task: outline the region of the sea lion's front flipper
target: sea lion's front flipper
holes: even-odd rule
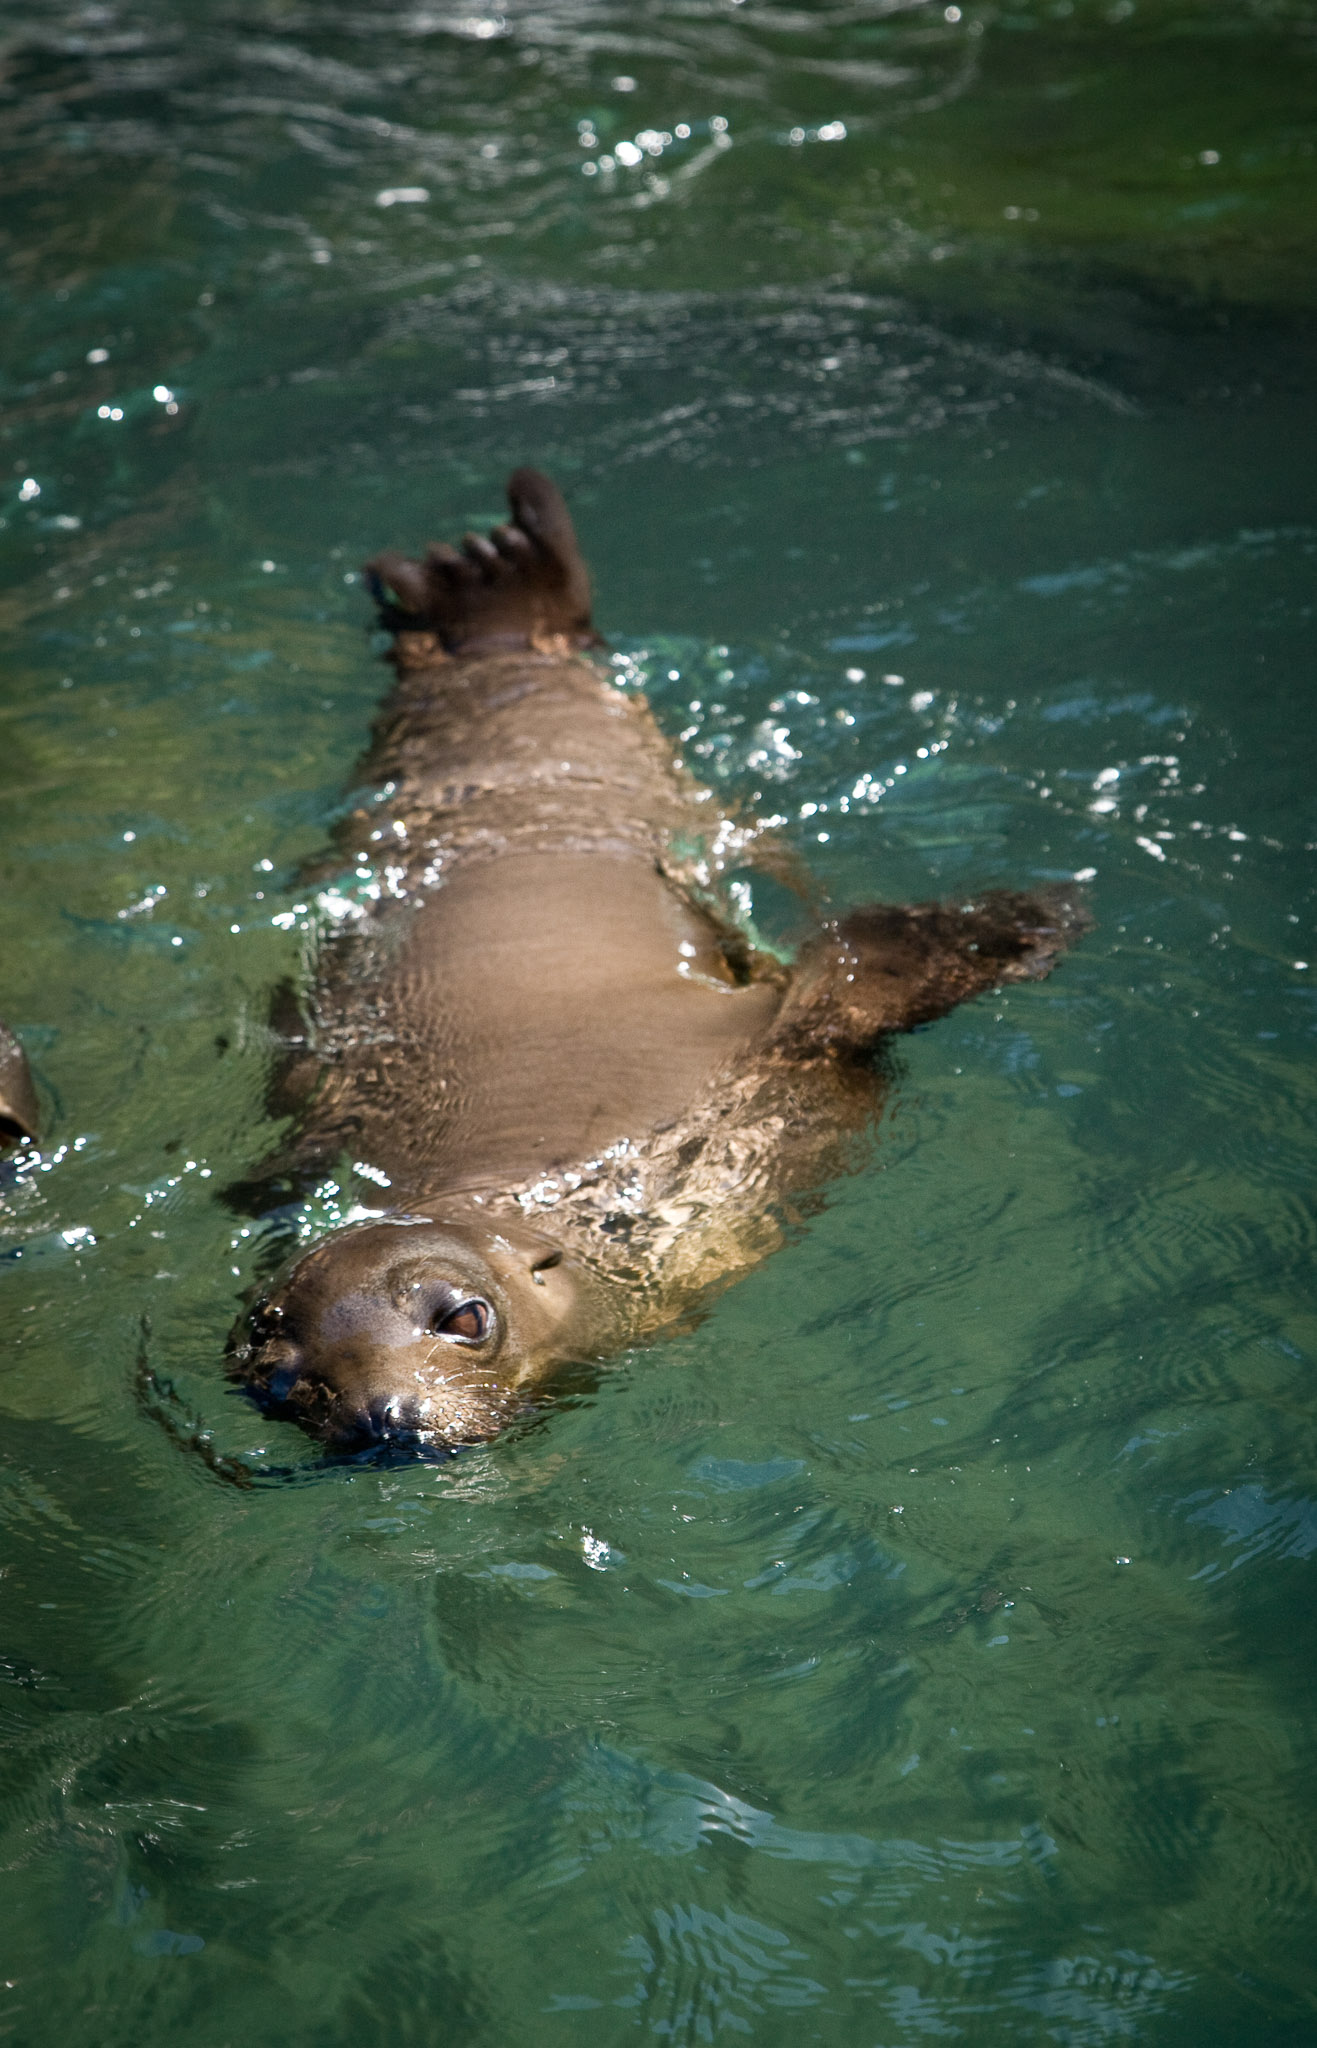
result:
[[[995,890],[957,903],[860,907],[826,929],[804,952],[774,1034],[776,1048],[793,1058],[862,1059],[872,1055],[883,1036],[910,1030],[945,1014],[962,1001],[1006,982],[1042,978],[1092,921],[1075,892],[1062,887],[1024,893]]]
[[[0,1022],[0,1148],[25,1138],[35,1140],[38,1128],[39,1110],[35,1089],[25,1053],[17,1040],[4,1024]]]
[[[548,477],[530,467],[513,471],[507,485],[511,522],[494,527],[488,537],[467,533],[460,549],[433,543],[420,563],[391,551],[378,556],[364,566],[367,583],[380,606],[382,623],[399,636],[398,655],[411,667],[410,655],[424,656],[424,642],[430,643],[430,659],[524,647],[558,651],[601,644],[591,626],[589,577],[563,496]]]

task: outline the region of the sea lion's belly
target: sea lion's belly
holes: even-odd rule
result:
[[[365,1157],[392,1176],[395,1195],[414,1202],[438,1191],[517,1187],[543,1173],[584,1164],[625,1139],[635,1140],[686,1113],[724,1065],[752,1048],[772,1024],[781,998],[771,983],[736,984],[720,951],[715,927],[667,884],[652,862],[635,855],[519,854],[460,868],[410,919],[404,940],[371,989],[374,1012],[385,1026],[361,1070],[353,1123]]]

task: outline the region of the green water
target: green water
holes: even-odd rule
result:
[[[0,1004],[32,1055],[47,1119],[42,1153],[2,1186],[0,2038],[20,2044],[696,2044],[1306,2044],[1316,2038],[1312,1107],[1314,1094],[1313,231],[1317,210],[1317,11],[1294,0],[909,6],[557,0],[493,10],[304,0],[7,1],[3,38]],[[336,1467],[224,1387],[221,1345],[263,1239],[217,1195],[266,1151],[267,993],[313,942],[296,864],[323,842],[381,689],[355,564],[496,514],[506,468],[532,460],[565,484],[597,574],[599,621],[695,767],[790,834],[839,902],[1089,873],[1097,927],[1051,982],[973,1005],[905,1043],[869,1164],[694,1332],[627,1360],[497,1444],[440,1466]],[[226,1484],[142,1406],[144,1362],[256,1484]],[[753,913],[771,932],[784,905],[760,886]]]

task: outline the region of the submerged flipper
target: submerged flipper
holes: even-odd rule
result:
[[[382,624],[399,636],[396,654],[406,667],[447,654],[468,655],[525,647],[556,651],[602,644],[591,627],[589,577],[562,494],[548,477],[530,467],[513,471],[507,485],[511,522],[494,527],[488,537],[467,533],[460,549],[433,543],[419,562],[390,550],[365,565],[367,584],[380,607]]]
[[[777,1049],[789,1057],[859,1060],[872,1056],[882,1038],[939,1018],[963,1001],[1006,982],[1042,978],[1092,921],[1075,893],[1061,887],[1030,894],[997,890],[951,905],[873,906],[854,910],[823,932],[804,953],[774,1035]]]
[[[19,1042],[4,1024],[0,1022],[0,1148],[25,1138],[35,1140],[38,1128],[39,1112],[35,1089],[25,1054]]]

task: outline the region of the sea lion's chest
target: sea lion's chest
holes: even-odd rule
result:
[[[771,983],[737,984],[721,954],[716,929],[643,858],[538,851],[463,867],[410,914],[391,957],[376,956],[359,995],[380,1022],[357,1051],[357,1111],[363,1155],[416,1196],[441,1189],[510,1188],[557,1169],[577,1167],[684,1115],[726,1066],[747,1054],[765,1035],[777,1013],[781,994]]]

